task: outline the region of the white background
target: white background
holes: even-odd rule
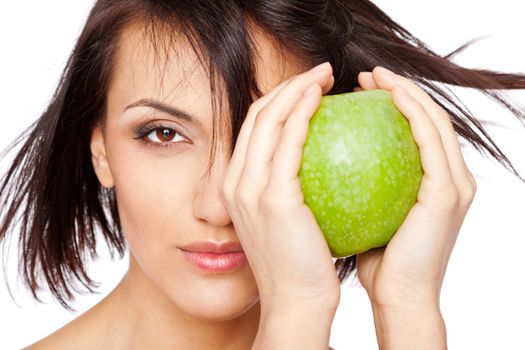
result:
[[[466,148],[464,152],[469,168],[477,177],[478,193],[466,218],[449,265],[442,291],[441,307],[447,324],[449,349],[525,349],[525,279],[523,271],[525,267],[525,185],[495,163]],[[48,1],[0,2],[0,145],[2,149],[43,112],[93,2],[88,0],[64,1]],[[456,62],[468,67],[525,73],[525,47],[523,43],[525,6],[522,1],[500,0],[496,3],[467,0],[460,1],[446,0],[429,2],[375,0],[376,4],[399,23],[431,46],[437,53],[446,54],[472,38],[491,35],[456,58]],[[77,316],[64,310],[45,295],[46,305],[36,304],[22,288],[17,288],[12,248],[8,273],[17,305],[10,297],[3,281],[5,276],[0,272],[0,349],[16,349],[29,344],[52,332]],[[377,349],[372,315],[366,294],[362,288],[347,283],[342,286],[342,299],[333,326],[331,345],[338,349]],[[525,177],[525,130],[511,114],[480,94],[457,89],[457,93],[478,118],[500,122],[504,127],[488,127],[490,133]],[[126,260],[112,262],[105,256],[91,266],[92,276],[103,284],[99,295],[80,296],[75,305],[79,313],[95,304],[116,285],[126,268]],[[511,94],[525,105],[525,93],[520,91]]]

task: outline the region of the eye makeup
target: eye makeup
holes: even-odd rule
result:
[[[155,120],[157,121],[148,122],[139,127],[135,132],[135,136],[134,139],[141,143],[142,146],[151,148],[155,150],[165,150],[176,147],[182,143],[187,144],[192,142],[176,127],[167,121]]]

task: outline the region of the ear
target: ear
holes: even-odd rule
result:
[[[103,132],[102,131],[102,126],[97,125],[92,132],[90,145],[92,162],[94,170],[101,185],[106,188],[110,188],[114,186],[113,176],[112,176],[108,161],[107,160],[106,151]]]

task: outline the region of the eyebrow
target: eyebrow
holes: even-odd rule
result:
[[[131,108],[141,106],[150,107],[156,109],[160,111],[168,114],[175,118],[182,119],[200,127],[202,127],[202,123],[198,119],[184,111],[172,106],[168,105],[156,100],[145,98],[147,99],[141,99],[128,105],[124,110],[125,111]]]

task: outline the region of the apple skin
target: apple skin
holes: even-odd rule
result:
[[[311,119],[298,176],[304,196],[304,202],[311,210],[326,239],[333,257],[342,258],[386,245],[400,226],[415,203],[423,174],[418,147],[414,141],[408,121],[395,106],[387,90],[367,90],[322,97],[321,103]]]

